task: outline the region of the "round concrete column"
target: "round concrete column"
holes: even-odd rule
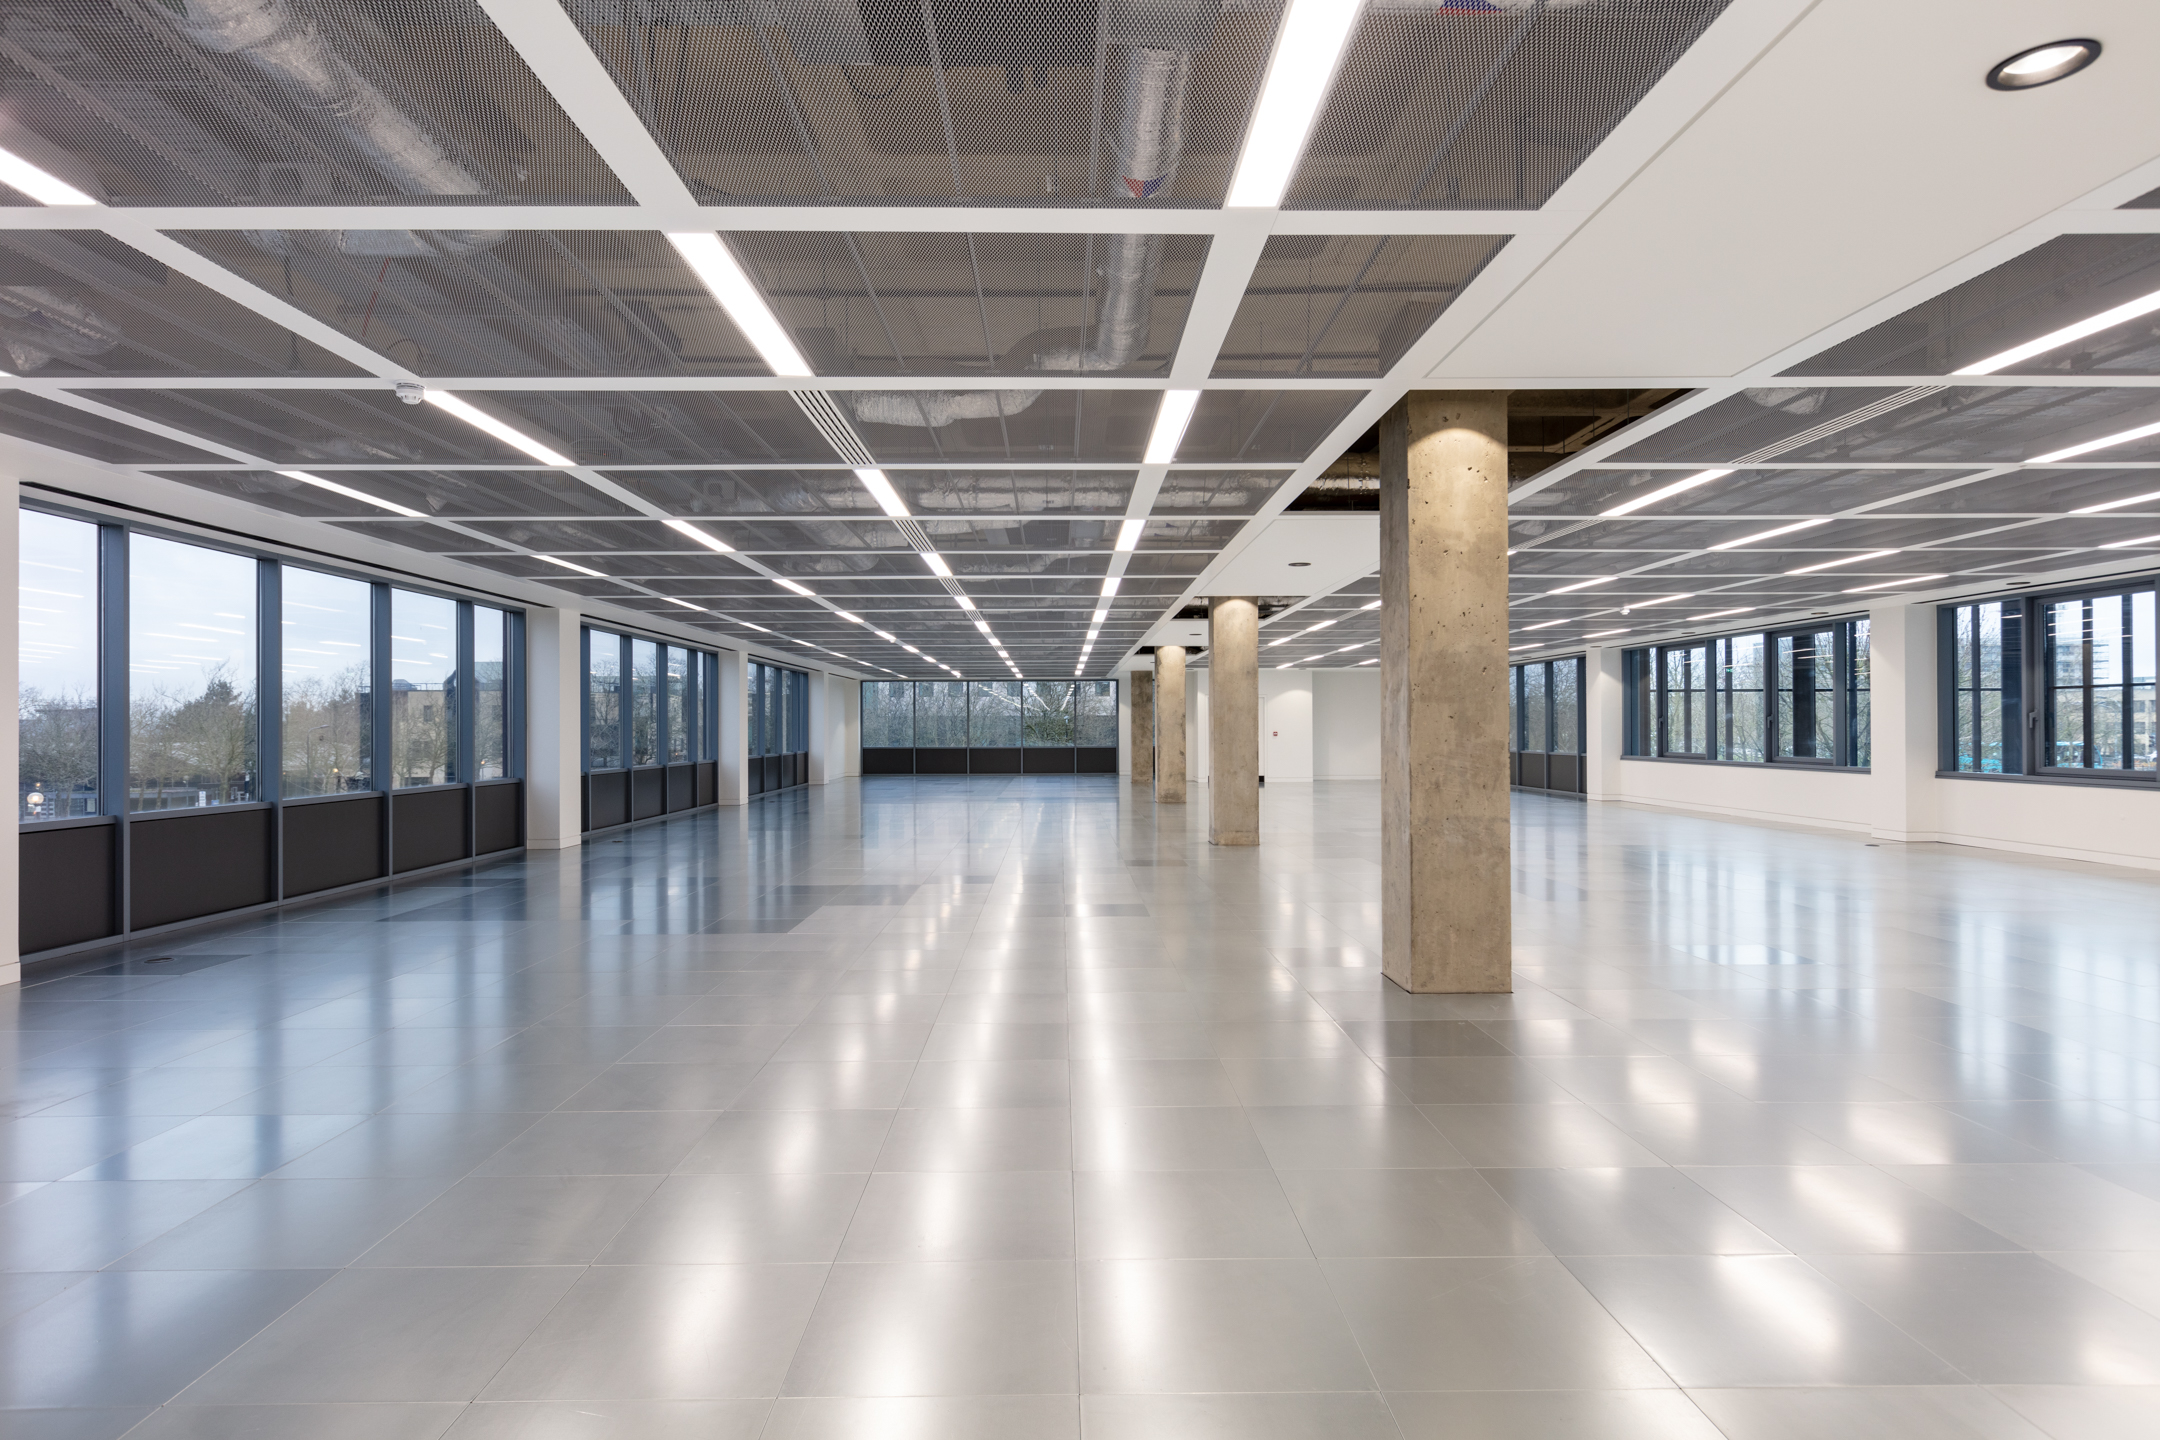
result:
[[[1470,993],[1511,990],[1511,875],[1507,729],[1507,397],[1505,392],[1412,392],[1380,422],[1383,950],[1384,974],[1413,992]]]

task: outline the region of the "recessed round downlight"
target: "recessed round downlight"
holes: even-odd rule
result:
[[[2088,37],[2055,41],[2026,49],[1998,63],[1987,75],[1987,85],[1998,90],[2023,90],[2050,84],[2083,70],[2098,58],[2102,50],[2101,43]]]

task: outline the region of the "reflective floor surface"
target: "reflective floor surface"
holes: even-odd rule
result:
[[[1211,850],[1201,803],[1158,810],[1108,779],[853,780],[140,949],[8,992],[0,1232],[0,1430],[13,1440],[137,1437],[637,1440],[1812,1440],[2112,1440],[2160,1433],[2160,876],[1522,796],[1516,798],[1517,993],[1411,998],[1378,975],[1377,785],[1271,786],[1261,849]]]

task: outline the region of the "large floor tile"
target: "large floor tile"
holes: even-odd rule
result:
[[[927,1172],[886,1171],[872,1176],[854,1208],[838,1257],[842,1261],[881,1262],[963,1260],[1070,1259],[1074,1254],[1075,1230],[1072,1175],[1059,1171]]]
[[[1680,1171],[1645,1167],[1553,1169],[1494,1169],[1484,1176],[1556,1255],[1738,1254],[1781,1253],[1785,1248]]]
[[[1411,1257],[1529,1255],[1548,1253],[1533,1227],[1475,1170],[1458,1168],[1439,1170],[1282,1170],[1279,1179],[1314,1254],[1325,1256],[1392,1256]]]
[[[620,1224],[598,1259],[612,1265],[735,1264],[769,1262],[824,1262],[833,1259],[861,1201],[866,1176],[848,1172],[753,1171],[715,1174],[678,1174],[667,1178]]]
[[[1695,1403],[1719,1425],[1728,1440],[1813,1440],[1830,1434],[1860,1440],[2040,1440],[2049,1435],[2077,1435],[2082,1440],[2105,1440],[2097,1431],[2041,1431],[1990,1390],[1970,1384],[1947,1386],[1768,1387],[1735,1389],[1705,1388],[1689,1392]]]
[[[1075,1283],[1072,1262],[1057,1260],[999,1260],[835,1265],[786,1374],[783,1393],[792,1396],[1062,1395],[1075,1393],[1078,1386]]]
[[[1313,1252],[1277,1176],[1264,1170],[1193,1171],[1082,1171],[1075,1176],[1078,1254],[1084,1260],[1161,1258],[1304,1257]]]
[[[1309,1258],[1090,1261],[1081,1265],[1081,1387],[1091,1393],[1172,1393],[1210,1391],[1351,1391],[1373,1388],[1372,1376],[1318,1266]]]
[[[1686,1393],[1669,1389],[1390,1393],[1386,1398],[1406,1440],[1726,1440]]]

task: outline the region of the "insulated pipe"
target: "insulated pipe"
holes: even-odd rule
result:
[[[326,115],[370,162],[405,193],[418,196],[480,196],[490,189],[424,127],[343,59],[312,18],[297,11],[288,0],[161,0],[181,34],[206,51],[239,55],[301,106]],[[500,230],[447,230],[421,234],[407,230],[339,230],[323,237],[329,247],[350,255],[382,256],[469,253],[503,243],[509,232]],[[296,247],[295,236],[279,231],[248,231],[249,242],[268,253],[291,254]]]
[[[42,285],[0,285],[0,347],[5,349],[17,374],[30,373],[59,358],[85,358],[110,352],[124,339],[120,327],[93,307]]]

